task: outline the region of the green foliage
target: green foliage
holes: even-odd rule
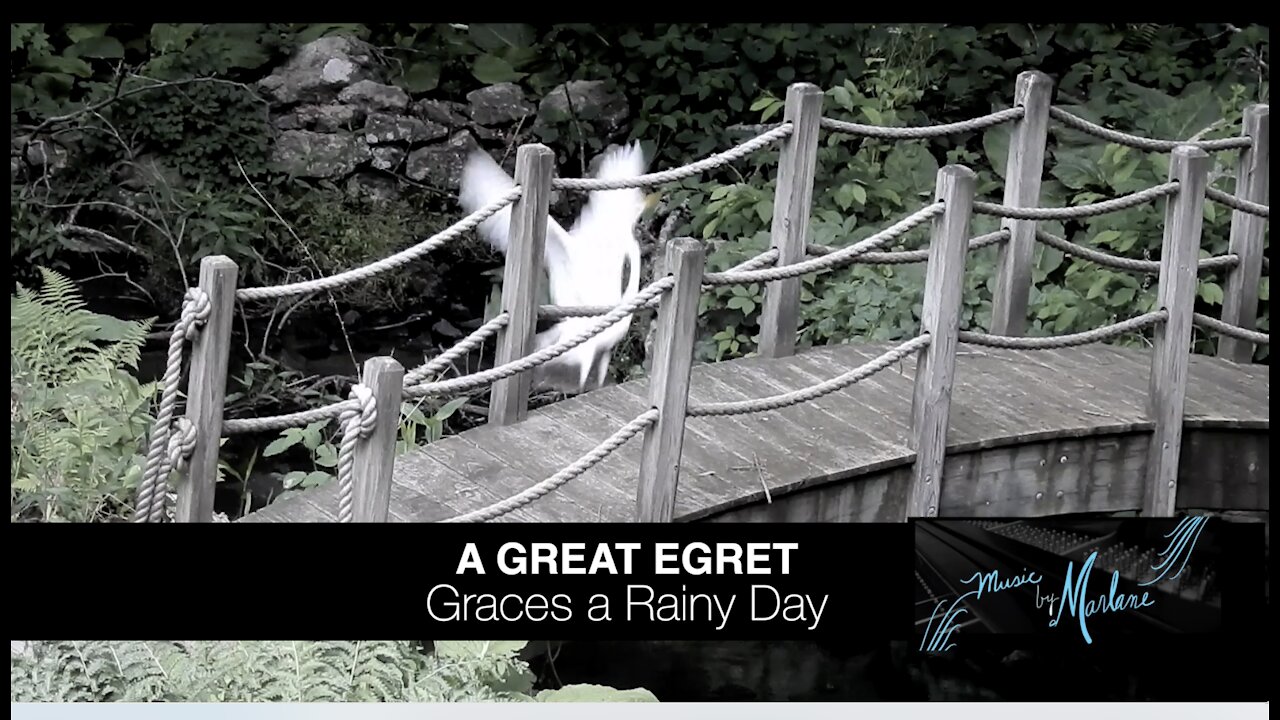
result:
[[[11,301],[11,520],[85,521],[119,518],[128,512],[129,495],[141,477],[143,441],[151,425],[150,404],[158,389],[155,384],[142,385],[126,370],[135,368],[150,322],[126,322],[86,310],[72,282],[58,273],[43,269],[44,284],[37,293],[20,285]]]
[[[520,641],[437,641],[433,654],[423,654],[416,643],[403,641],[220,641],[178,642],[43,641],[30,644],[29,653],[11,656],[11,702],[475,702],[570,701],[611,702],[657,701],[644,689],[622,690],[592,685],[572,685],[556,690],[533,693],[534,677],[518,654],[527,643]]]

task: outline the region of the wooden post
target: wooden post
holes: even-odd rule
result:
[[[371,436],[356,444],[353,460],[353,522],[387,522],[396,443],[399,427],[400,408],[405,370],[401,364],[390,356],[369,358],[363,365],[361,383],[372,391],[377,412],[375,427]]]
[[[797,83],[789,86],[783,120],[792,123],[794,129],[782,149],[776,186],[771,229],[772,247],[779,251],[778,266],[798,263],[806,257],[806,247],[810,234],[810,217],[823,98],[823,91],[813,84]],[[760,317],[759,354],[765,357],[784,357],[794,353],[798,320],[802,278],[798,277],[766,283]]]
[[[1255,329],[1258,301],[1258,287],[1261,274],[1267,219],[1236,210],[1233,214],[1230,233],[1230,251],[1239,257],[1239,264],[1229,270],[1226,281],[1221,320],[1249,330]],[[1246,107],[1243,117],[1243,135],[1252,138],[1252,146],[1241,151],[1236,175],[1235,198],[1261,204],[1268,204],[1269,193],[1269,106],[1264,104]],[[1255,349],[1253,343],[1220,335],[1217,346],[1217,355],[1238,363],[1252,362]]]
[[[510,315],[509,323],[498,335],[495,364],[501,365],[528,355],[533,350],[536,331],[539,281],[542,274],[554,153],[543,144],[527,144],[518,149],[514,180],[524,191],[515,202],[511,211],[510,242],[506,254],[502,295],[502,310]],[[488,420],[491,424],[506,425],[526,418],[532,378],[531,372],[524,372],[496,382],[492,386]]]
[[[918,356],[913,396],[911,439],[916,455],[907,505],[907,517],[936,517],[938,512],[956,354],[972,209],[976,187],[977,174],[965,166],[949,165],[939,170],[934,198],[946,204],[946,209],[933,222],[922,309],[921,332],[930,334],[931,342]]]
[[[638,522],[671,522],[674,513],[697,322],[697,316],[705,259],[703,247],[693,238],[680,238],[668,244],[665,260],[667,274],[675,276],[676,283],[661,304],[656,321],[658,325],[652,374],[649,379],[649,390],[652,406],[659,410],[660,417],[644,431],[636,505]]]
[[[1049,76],[1037,71],[1019,73],[1016,83],[1014,104],[1024,108],[1024,115],[1015,125],[1009,146],[1005,176],[1004,205],[1019,207],[1036,207],[1039,202],[1053,84]],[[1010,239],[1000,247],[996,285],[993,296],[992,318],[990,332],[994,334],[1019,336],[1025,333],[1028,301],[1034,256],[1036,221],[1004,218],[1000,226],[1010,232]]]
[[[1169,318],[1155,327],[1148,404],[1154,429],[1148,454],[1145,481],[1144,516],[1169,517],[1174,515],[1179,458],[1183,426],[1183,413],[1188,371],[1193,318],[1198,279],[1198,266],[1207,176],[1213,161],[1205,151],[1193,146],[1179,146],[1172,151],[1168,179],[1179,182],[1178,193],[1167,198],[1156,308],[1166,310]]]
[[[197,440],[185,472],[178,475],[175,522],[212,522],[219,450],[221,440],[224,403],[238,268],[230,258],[219,255],[202,258],[198,285],[210,300],[210,315],[193,341],[185,416],[196,428]]]

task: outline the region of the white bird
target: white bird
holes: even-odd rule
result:
[[[634,227],[646,206],[645,194],[638,188],[592,192],[569,232],[549,216],[544,254],[551,302],[556,305],[615,305],[638,292],[640,269],[640,250]],[[568,392],[580,392],[602,386],[605,379],[613,348],[625,336],[631,321],[630,315],[599,334],[540,367],[535,377]],[[483,151],[474,151],[465,164],[460,183],[460,203],[470,214],[491,203],[514,187],[514,181]],[[634,177],[644,173],[647,163],[638,142],[606,152],[594,177],[607,180]],[[537,350],[573,336],[595,324],[600,317],[566,318],[535,337]],[[481,224],[478,229],[482,237],[505,255],[509,247],[510,205]]]

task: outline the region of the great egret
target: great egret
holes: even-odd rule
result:
[[[551,302],[556,305],[615,305],[638,291],[640,272],[640,247],[634,233],[636,223],[647,206],[645,194],[638,188],[590,192],[586,204],[568,232],[554,218],[548,217],[544,257]],[[581,392],[599,387],[604,383],[613,347],[624,337],[632,321],[629,315],[599,334],[540,367],[536,375],[540,381],[566,392]],[[460,202],[468,213],[474,212],[514,188],[514,182],[486,152],[474,151],[465,163],[460,183]],[[595,178],[618,179],[642,175],[648,164],[638,142],[612,149],[602,156]],[[598,321],[599,317],[565,318],[535,337],[538,350],[577,334]],[[482,237],[505,255],[509,246],[510,205],[481,224],[478,229]]]

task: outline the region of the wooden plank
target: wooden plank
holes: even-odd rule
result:
[[[837,432],[859,447],[895,448],[897,452],[911,456],[915,453],[908,448],[907,406],[904,399],[901,414],[904,418],[897,418],[890,407],[886,413],[885,408],[867,403],[864,380],[847,388],[806,403],[788,411],[802,425],[826,428],[826,432]],[[775,393],[787,388],[795,389],[812,385],[823,380],[803,371],[790,361],[771,368],[764,380],[773,385]],[[861,364],[860,359],[851,358],[850,367]]]
[[[1189,146],[1178,146],[1171,153],[1169,179],[1179,183],[1178,194],[1167,198],[1156,306],[1168,311],[1168,320],[1156,326],[1150,384],[1151,417],[1155,424],[1147,470],[1147,492],[1143,507],[1144,515],[1152,517],[1171,517],[1176,508],[1176,486],[1183,422],[1183,410],[1187,387],[1192,322],[1197,286],[1197,271],[1203,219],[1204,193],[1212,160],[1204,150]]]
[[[1010,140],[1006,166],[1003,204],[1015,207],[1038,207],[1053,86],[1052,78],[1038,71],[1026,71],[1019,74],[1015,86],[1014,105],[1024,108],[1024,115],[1015,126]],[[1000,226],[1010,232],[1010,239],[1000,246],[995,288],[992,300],[991,334],[1020,336],[1025,334],[1029,291],[1032,281],[1032,267],[1034,258],[1036,221],[1003,218]]]
[[[698,307],[705,262],[705,253],[700,243],[690,238],[680,238],[668,244],[664,266],[675,279],[675,284],[662,301],[657,318],[658,328],[649,387],[651,406],[659,411],[659,418],[645,429],[643,434],[638,483],[635,498],[636,522],[672,522],[680,477],[680,458],[684,437],[685,416],[698,320]]]
[[[1268,431],[1254,431],[1189,429],[1184,433],[1178,490],[1178,508],[1231,510],[1269,510],[1269,451],[1270,439]]]
[[[470,476],[457,472],[441,461],[439,457],[458,458],[452,451],[462,446],[459,440],[452,436],[443,438],[420,449],[409,451],[397,459],[394,476],[395,487],[403,487],[412,494],[432,498],[440,505],[445,516],[429,518],[435,520],[457,516],[487,507],[507,498],[514,493],[495,489],[487,476]],[[511,520],[529,522],[536,521],[539,517],[523,508],[511,512]],[[429,520],[410,512],[410,521],[424,522]]]
[[[903,362],[863,380],[853,386],[813,402],[831,413],[848,414],[859,424],[884,428],[888,439],[910,444],[910,403],[915,362],[914,358],[905,358]],[[797,355],[787,367],[807,378],[807,384],[824,381],[839,373],[863,364],[888,349],[888,345],[863,346],[857,343],[827,348],[816,349]]]
[[[1220,318],[1225,322],[1250,330],[1255,329],[1258,307],[1258,290],[1266,241],[1267,219],[1233,209],[1228,251],[1239,256],[1239,263],[1228,271],[1224,289],[1223,307]],[[1269,201],[1269,106],[1255,104],[1245,108],[1242,121],[1243,135],[1251,138],[1252,146],[1240,152],[1236,175],[1235,194],[1236,199],[1267,205]],[[1251,363],[1255,352],[1253,343],[1221,335],[1217,344],[1217,355],[1240,364]]]
[[[930,334],[931,343],[918,354],[915,387],[911,406],[912,432],[910,439],[916,454],[907,508],[908,516],[937,517],[945,457],[951,400],[971,215],[977,176],[972,170],[958,165],[949,165],[938,171],[935,200],[946,203],[944,212],[934,217],[921,317],[921,332]]]
[[[184,473],[179,473],[175,518],[176,522],[212,522],[227,375],[238,268],[229,257],[219,255],[202,258],[200,266],[199,287],[209,299],[211,313],[193,341],[187,393],[186,417],[196,428],[196,443]],[[153,508],[161,512],[165,504],[162,494]],[[167,478],[161,478],[163,484],[156,491],[163,494],[167,492]]]
[[[353,484],[353,522],[386,522],[388,516],[399,419],[404,371],[403,366],[391,357],[374,357],[365,361],[362,370],[362,384],[372,392],[376,409],[376,424],[370,436],[359,441],[354,451]]]
[[[1265,379],[1261,381],[1247,373],[1241,371],[1241,367],[1223,359],[1199,355],[1193,355],[1188,358],[1188,402],[1193,401],[1202,408],[1204,414],[1195,424],[1204,424],[1204,418],[1211,419],[1214,425],[1227,426],[1263,428],[1269,425],[1269,382]]]
[[[542,273],[548,218],[548,209],[555,154],[542,144],[526,144],[518,149],[514,180],[522,189],[522,195],[512,205],[509,246],[506,252],[502,293],[502,310],[510,315],[510,320],[499,333],[494,365],[499,366],[529,355],[533,350],[536,331],[539,283]],[[503,426],[520,421],[527,415],[529,393],[532,382],[532,370],[493,383],[491,392],[488,422]]]
[[[794,264],[804,259],[811,230],[810,217],[823,99],[823,89],[808,83],[794,83],[788,89],[783,121],[792,123],[793,131],[781,149],[771,225],[771,243],[779,252],[777,266]],[[795,277],[766,284],[759,322],[760,331],[759,354],[765,357],[783,357],[794,353],[799,312],[801,277]]]
[[[1029,355],[1044,361],[1039,365],[1015,362],[1004,362],[1004,372],[1016,385],[1034,393],[1036,400],[1045,404],[1054,417],[1054,422],[1066,427],[1074,422],[1076,427],[1089,427],[1101,431],[1125,431],[1145,427],[1147,421],[1144,403],[1139,396],[1135,400],[1133,388],[1141,387],[1143,378],[1125,374],[1118,377],[1104,374],[1072,361],[1076,348],[1041,351],[1025,351]],[[1100,391],[1099,386],[1105,379],[1114,380],[1113,388]],[[1141,368],[1135,362],[1133,368]]]

